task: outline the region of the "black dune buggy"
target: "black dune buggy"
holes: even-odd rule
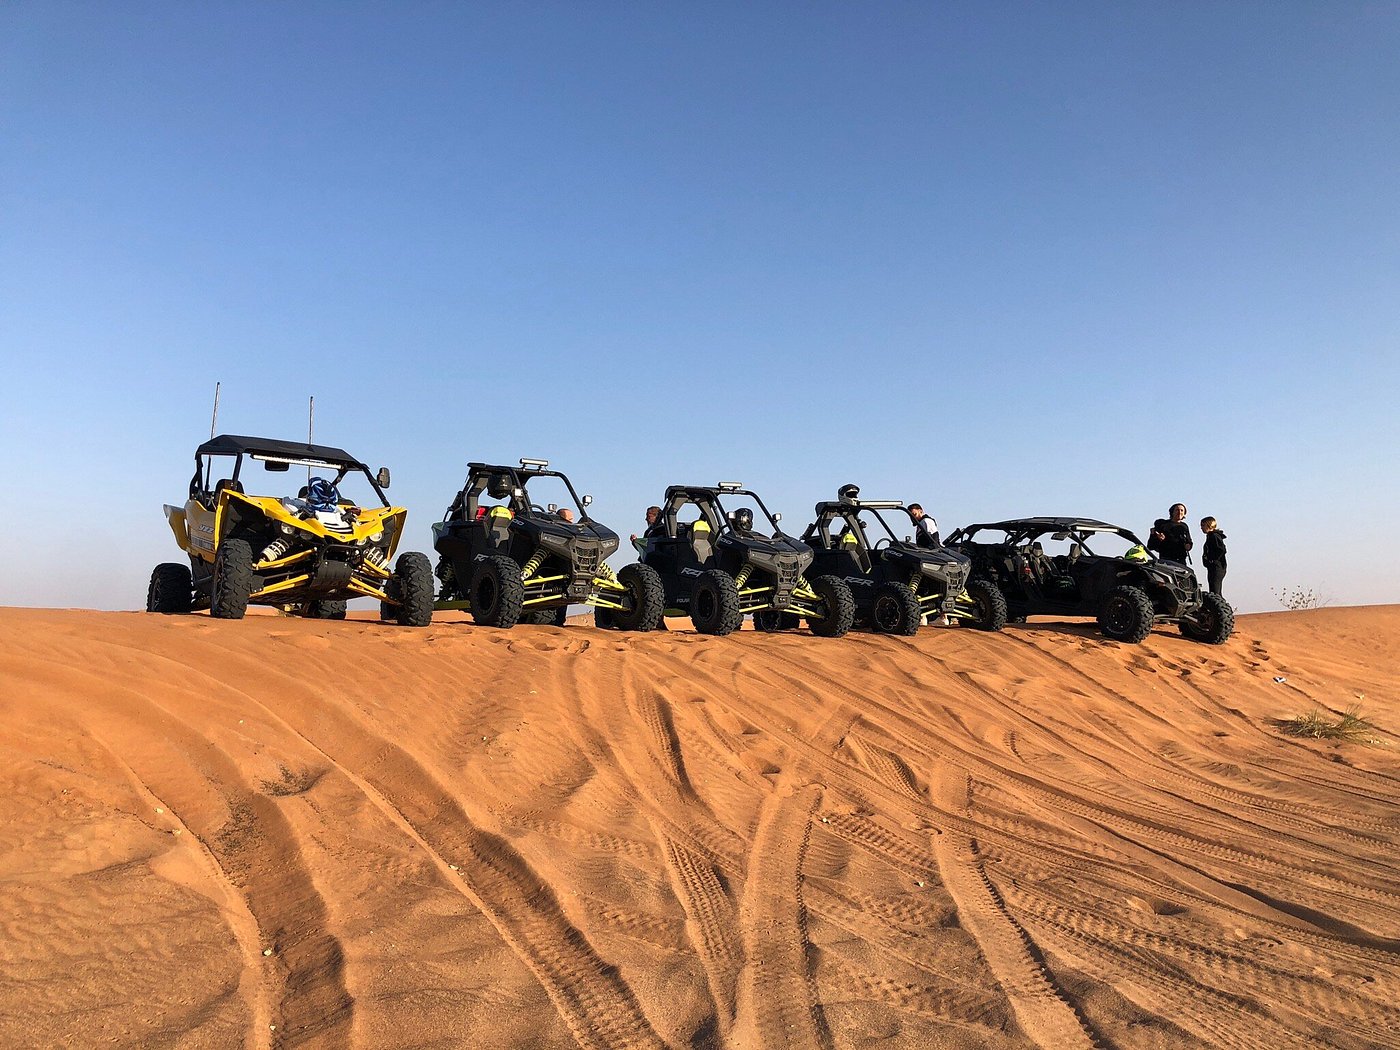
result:
[[[1185,637],[1213,644],[1223,643],[1233,631],[1234,612],[1221,596],[1202,590],[1190,566],[1159,559],[1128,529],[1092,519],[1063,517],[1034,517],[966,526],[951,535],[947,543],[971,557],[974,577],[996,582],[1005,596],[1012,621],[1022,621],[1029,615],[1053,614],[1096,617],[1103,635],[1119,641],[1141,642],[1156,623],[1176,623]]]
[[[815,551],[813,574],[837,576],[849,585],[854,596],[857,621],[882,633],[913,635],[930,614],[991,631],[1001,630],[1007,618],[1007,604],[995,582],[987,578],[969,579],[972,561],[963,553],[944,547],[921,547],[909,538],[900,540],[880,511],[887,511],[916,523],[907,508],[900,501],[862,501],[852,496],[815,505],[816,518],[801,538]],[[876,520],[884,534],[871,543],[866,517]]]
[[[427,626],[431,620],[433,596],[432,567],[424,554],[402,553],[391,571],[390,562],[403,535],[406,509],[390,506],[383,492],[390,485],[387,467],[372,475],[366,466],[339,448],[266,438],[220,435],[200,445],[195,452],[196,468],[184,506],[164,506],[165,514],[179,546],[189,556],[189,564],[167,563],[155,567],[148,590],[147,611],[179,614],[206,607],[215,618],[240,619],[252,603],[314,618],[345,619],[347,601],[361,596],[380,599],[382,618],[410,626]],[[288,495],[247,495],[244,486],[275,484]],[[280,478],[294,467],[308,471],[301,487]]]
[[[608,612],[612,626],[630,630],[650,631],[661,619],[663,591],[655,572],[643,565],[628,565],[615,575],[605,561],[620,545],[616,534],[588,516],[592,496],[578,496],[568,478],[543,460],[521,459],[518,467],[472,462],[465,483],[434,530],[434,546],[439,556],[436,572],[441,584],[437,609],[468,609],[478,624],[509,629],[519,622],[563,626],[569,604],[589,605]],[[532,482],[539,486],[552,484],[578,508],[553,503],[543,506],[533,503],[527,486]]]
[[[736,482],[722,482],[715,486],[670,486],[666,491],[657,523],[647,530],[640,563],[658,573],[664,589],[666,613],[673,615],[689,614],[698,632],[723,636],[739,629],[746,614],[755,614],[755,626],[765,630],[779,629],[786,615],[792,627],[804,619],[814,634],[836,638],[848,633],[854,618],[854,603],[849,587],[835,576],[806,576],[814,554],[807,545],[781,532],[778,516],[771,514],[757,495]],[[773,531],[769,536],[754,530],[755,509]],[[722,501],[729,500],[736,509],[728,513]]]

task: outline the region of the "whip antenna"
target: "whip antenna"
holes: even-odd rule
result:
[[[314,395],[309,397],[308,420],[308,445],[312,445],[314,433]],[[311,478],[311,467],[308,466],[307,480],[309,485]]]
[[[215,435],[215,431],[219,402],[219,396],[221,383],[216,381],[216,385],[213,406],[213,412],[211,422],[210,439],[212,440]]]

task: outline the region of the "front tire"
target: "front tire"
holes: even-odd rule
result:
[[[1106,598],[1098,619],[1102,633],[1109,638],[1123,642],[1138,643],[1144,640],[1150,632],[1155,619],[1155,613],[1150,599],[1144,591],[1131,585],[1121,585],[1111,590]]]
[[[148,588],[146,610],[153,613],[168,614],[188,614],[192,609],[193,586],[191,570],[187,565],[175,563],[162,563],[153,570]]]
[[[215,558],[212,584],[210,613],[212,617],[223,619],[242,619],[246,612],[256,579],[251,545],[243,539],[226,539],[220,545]]]
[[[907,584],[887,580],[876,588],[870,614],[870,624],[876,632],[906,636],[915,635],[920,627],[922,617],[919,599]]]
[[[652,567],[639,563],[633,563],[623,567],[618,573],[618,582],[627,588],[627,595],[623,604],[630,604],[630,608],[615,610],[596,610],[595,614],[606,611],[611,614],[610,625],[621,630],[644,632],[654,631],[664,615],[664,585],[659,575]],[[735,598],[737,609],[737,588]]]
[[[1191,639],[1209,644],[1223,644],[1233,632],[1234,622],[1234,613],[1232,608],[1220,595],[1213,593],[1206,593],[1202,598],[1201,606],[1193,620],[1182,620],[1179,625],[1183,635]]]
[[[691,617],[696,630],[701,633],[722,636],[731,633],[740,627],[743,619],[737,587],[733,577],[719,568],[703,571],[696,581],[691,597]]]
[[[426,555],[418,552],[407,552],[398,557],[392,582],[397,581],[393,592],[400,602],[394,610],[394,618],[401,626],[426,627],[431,623],[434,598],[434,578],[431,564]]]
[[[1000,631],[1008,621],[1008,613],[1006,601],[999,587],[987,580],[973,580],[967,585],[966,592],[976,605],[976,614],[972,622],[979,629],[992,632]]]
[[[807,621],[813,634],[823,637],[838,638],[848,633],[854,623],[855,605],[851,590],[843,580],[831,575],[823,575],[811,581],[811,588],[822,601],[826,614],[823,618]]]
[[[474,565],[469,589],[470,610],[475,622],[480,625],[508,629],[520,622],[524,599],[524,587],[519,566],[511,559],[503,555],[487,555],[477,560]]]

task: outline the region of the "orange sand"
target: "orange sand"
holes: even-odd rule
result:
[[[261,617],[240,621],[76,611],[0,611],[0,1046],[647,1047],[1363,1047],[1400,1045],[1400,606],[1243,617],[1229,644],[1210,648],[1160,630],[1139,647],[1102,641],[1090,624],[1031,623],[999,634],[931,629],[914,638],[606,633],[584,626],[489,631],[453,616],[426,630]],[[1279,736],[1270,718],[1357,704],[1382,728],[1380,746],[1301,742]]]

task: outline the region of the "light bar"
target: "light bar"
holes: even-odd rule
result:
[[[293,465],[331,469],[338,469],[346,464],[334,463],[315,459],[293,458],[259,454],[251,454],[251,458],[255,460]]]
[[[721,481],[717,483],[717,487],[723,491],[733,492],[741,490],[743,486],[742,482],[732,481]]]
[[[904,506],[901,501],[893,500],[867,501],[863,500],[853,501],[857,507],[875,509],[899,509]]]
[[[519,462],[522,468],[529,468],[546,469],[549,465],[549,461],[539,459],[521,458]]]

